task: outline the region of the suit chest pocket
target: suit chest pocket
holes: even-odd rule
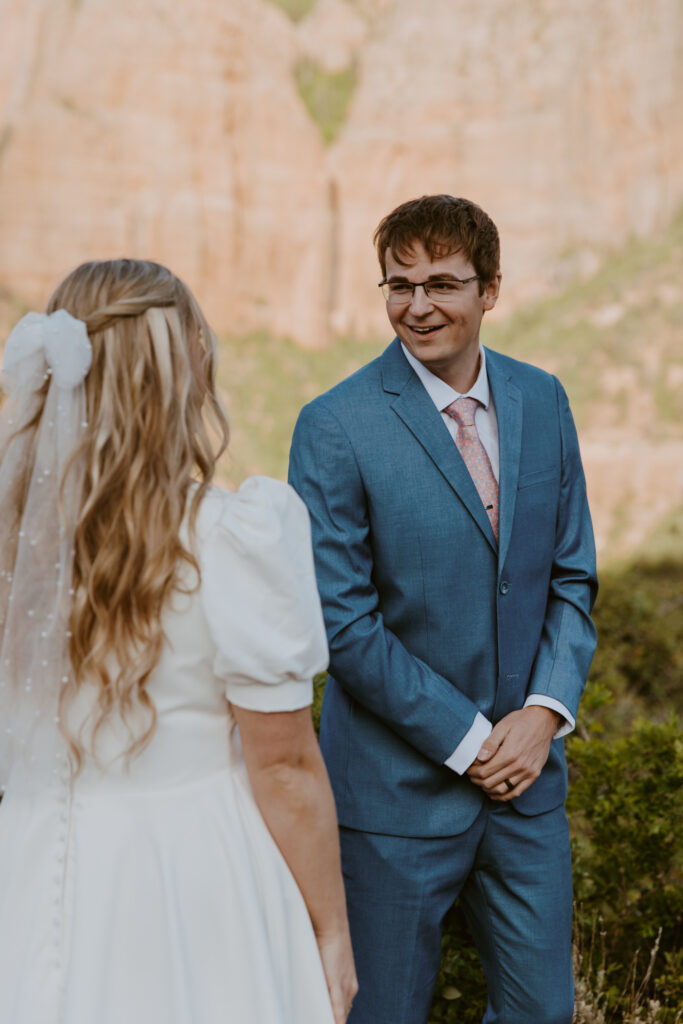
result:
[[[520,475],[518,479],[518,491],[536,485],[550,482],[559,481],[559,469],[556,467],[550,467],[546,469],[542,469]]]

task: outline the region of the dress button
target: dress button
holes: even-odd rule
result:
[[[503,580],[500,584],[499,589],[501,594],[504,595],[508,593],[510,588],[509,581]]]

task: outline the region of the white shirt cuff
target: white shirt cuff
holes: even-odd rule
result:
[[[575,729],[575,720],[564,705],[554,698],[538,694],[530,694],[525,701],[524,707],[533,706],[542,706],[556,712],[563,717],[565,721],[554,734],[553,739],[557,739],[563,737]]]
[[[492,725],[484,715],[478,712],[472,725],[462,740],[444,763],[449,768],[460,775],[464,774],[475,760],[482,745],[492,731]]]

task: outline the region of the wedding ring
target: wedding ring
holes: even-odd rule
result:
[[[509,792],[515,788],[515,784],[510,781],[509,779],[505,779],[504,782]]]

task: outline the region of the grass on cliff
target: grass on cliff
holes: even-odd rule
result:
[[[345,120],[347,109],[354,92],[357,81],[357,70],[355,62],[338,72],[327,72],[314,61],[308,58],[302,58],[295,67],[295,77],[299,93],[312,119],[318,126],[326,145],[330,144],[336,137]]]
[[[590,406],[599,402],[610,407],[614,425],[633,421],[638,412],[634,405],[639,394],[648,396],[654,416],[652,428],[660,438],[681,435],[683,375],[683,346],[680,335],[683,324],[683,212],[671,224],[652,239],[633,242],[607,260],[591,279],[574,283],[557,296],[519,310],[502,323],[489,326],[483,333],[490,346],[521,359],[537,361],[563,379],[579,426],[587,426],[595,416]]]
[[[223,479],[235,485],[251,473],[260,473],[286,479],[290,441],[298,413],[303,405],[357,369],[382,351],[385,341],[361,344],[344,339],[325,351],[305,351],[286,340],[277,340],[263,333],[237,342],[230,340],[223,341],[219,369],[219,383],[226,397],[231,423],[231,441],[229,451],[221,466]]]
[[[271,3],[280,8],[289,16],[292,21],[297,22],[303,19],[315,6],[316,0],[270,0]]]

